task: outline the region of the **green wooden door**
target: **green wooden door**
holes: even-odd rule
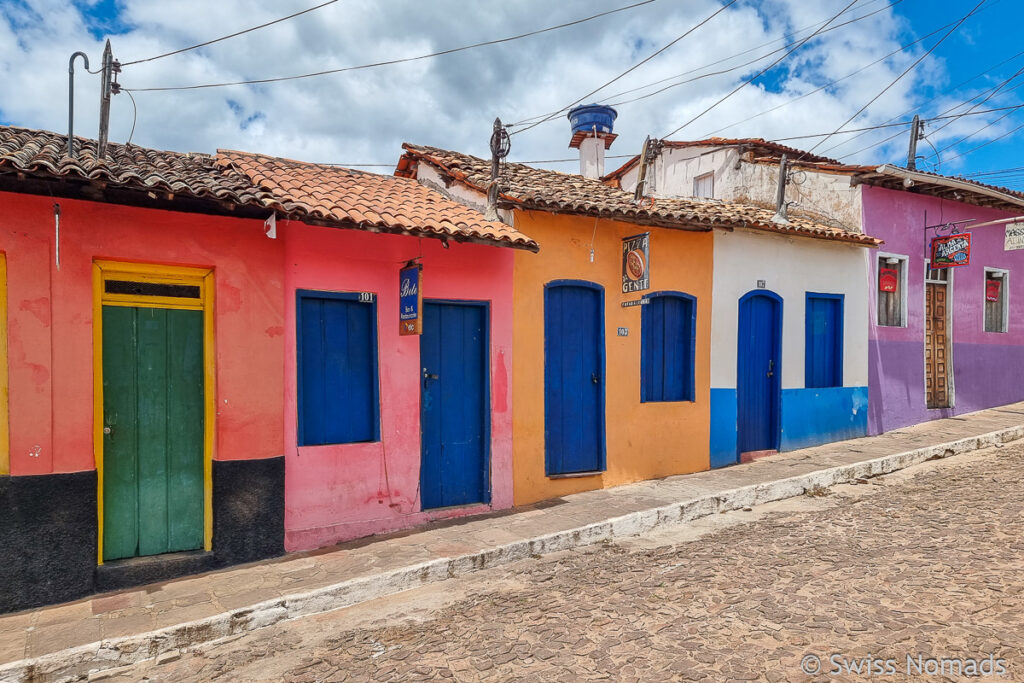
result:
[[[103,305],[103,398],[104,422],[103,451],[103,560],[197,549],[202,547],[204,538],[204,425],[203,311]]]

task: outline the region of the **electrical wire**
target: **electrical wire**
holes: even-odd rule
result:
[[[296,75],[184,86],[132,88],[133,92],[154,92],[192,90],[242,85],[262,84],[303,79],[345,72],[368,69],[422,60],[456,53],[469,50],[513,41],[581,24],[600,18],[653,3],[658,0],[642,0],[635,3],[568,22],[508,37],[448,49],[417,56],[331,69]]]
[[[910,43],[906,44],[876,60],[853,71],[842,77],[829,82],[804,94],[784,102],[739,121],[727,125],[710,132],[701,138],[708,138],[732,127],[737,126],[778,110],[822,91],[854,76],[906,50],[938,33],[952,25],[952,22],[935,30]]]
[[[339,0],[328,0],[320,4],[292,14],[281,18],[224,36],[187,47],[147,58],[121,63],[122,67],[148,62],[200,48],[270,26],[305,14],[335,3]]]
[[[777,49],[762,55],[754,59],[727,69],[707,73],[669,85],[649,93],[633,98],[610,103],[609,106],[616,107],[649,98],[679,86],[714,76],[726,74],[757,63],[800,42],[794,41]],[[828,28],[819,32],[819,36],[831,31],[835,30],[882,12],[904,0],[897,0],[891,4],[867,14]]]
[[[820,34],[825,28],[860,0],[852,0],[843,10],[836,14],[818,29],[801,41],[792,49],[750,78],[746,80],[734,89],[685,123],[681,125],[662,137],[662,139],[669,138],[696,121],[731,97],[748,84],[752,82],[795,52],[812,38]]]
[[[636,87],[621,91],[598,100],[598,103],[606,103],[616,98],[636,92],[710,68],[774,44],[794,37],[799,34],[816,27],[826,20],[822,20],[811,25],[802,28],[776,39],[721,59],[716,60],[698,67]],[[760,61],[795,44],[796,40],[780,47],[757,58],[726,70],[698,76],[668,87],[673,87],[711,76],[726,73]],[[894,0],[884,7],[822,31],[822,34],[834,30],[851,23],[867,18],[903,2],[905,0]],[[518,126],[547,116],[553,112],[531,116],[509,124],[508,127]],[[616,106],[648,97],[663,91],[662,90],[622,102],[613,102],[608,106]],[[873,0],[861,8],[875,4],[881,0]],[[563,113],[566,108],[554,113]]]
[[[835,133],[817,142],[811,149],[807,150],[804,154],[812,153],[815,149],[855,119],[904,77],[914,69],[936,49],[968,19],[980,9],[988,0],[981,0],[970,12],[965,15],[941,38],[919,58],[900,74],[836,129]]]
[[[513,135],[527,131],[552,119],[563,111],[571,108],[608,86],[617,81],[664,52],[703,26],[739,0],[728,0],[725,4],[710,15],[650,55],[617,76],[577,99],[565,107],[549,114],[544,118],[538,121],[511,133]]]

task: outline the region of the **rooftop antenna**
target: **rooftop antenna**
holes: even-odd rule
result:
[[[907,162],[906,168],[909,170],[916,170],[917,146],[918,141],[924,137],[923,130],[923,126],[919,115],[915,115],[912,122],[910,139]]]
[[[97,158],[101,160],[105,158],[107,144],[108,140],[111,91],[111,86],[113,78],[114,64],[110,40],[108,39],[105,46],[102,57],[100,102],[99,129],[97,149]]]
[[[787,205],[785,194],[785,187],[788,181],[788,166],[787,157],[784,153],[781,157],[779,167],[779,178],[776,199],[776,213],[772,219],[773,223],[788,224]]]
[[[83,61],[84,67],[88,72],[89,66],[89,61],[87,56],[84,52],[76,51],[71,56],[69,60],[69,96],[68,117],[69,121],[68,128],[68,156],[73,158],[74,154],[73,142],[74,140],[73,131],[74,109],[74,62],[77,57],[81,57]]]

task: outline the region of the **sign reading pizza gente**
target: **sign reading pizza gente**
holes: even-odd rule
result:
[[[400,319],[400,335],[417,335],[422,333],[422,310],[421,267],[417,264],[400,270],[400,299],[399,303]]]
[[[899,274],[897,269],[889,268],[881,268],[879,275],[879,290],[883,292],[896,292],[898,288],[898,278]]]
[[[965,233],[933,238],[931,244],[931,259],[930,268],[935,269],[970,265],[970,233]]]
[[[1005,228],[1004,250],[1017,250],[1024,249],[1024,223],[1008,223]]]
[[[649,242],[650,232],[626,238],[622,239],[622,293],[640,292],[650,288],[649,267]]]

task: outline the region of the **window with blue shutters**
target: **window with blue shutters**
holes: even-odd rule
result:
[[[641,344],[641,402],[693,401],[695,397],[694,382],[696,297],[680,292],[658,292],[648,295],[649,303],[642,306]]]
[[[843,294],[828,294],[807,292],[806,298],[805,323],[806,327],[805,348],[805,387],[810,388],[839,387],[843,385],[842,375],[843,355]]]
[[[300,446],[379,441],[378,362],[377,358],[376,307],[374,295],[365,293],[338,293],[299,291],[297,297],[297,319],[298,441]]]

